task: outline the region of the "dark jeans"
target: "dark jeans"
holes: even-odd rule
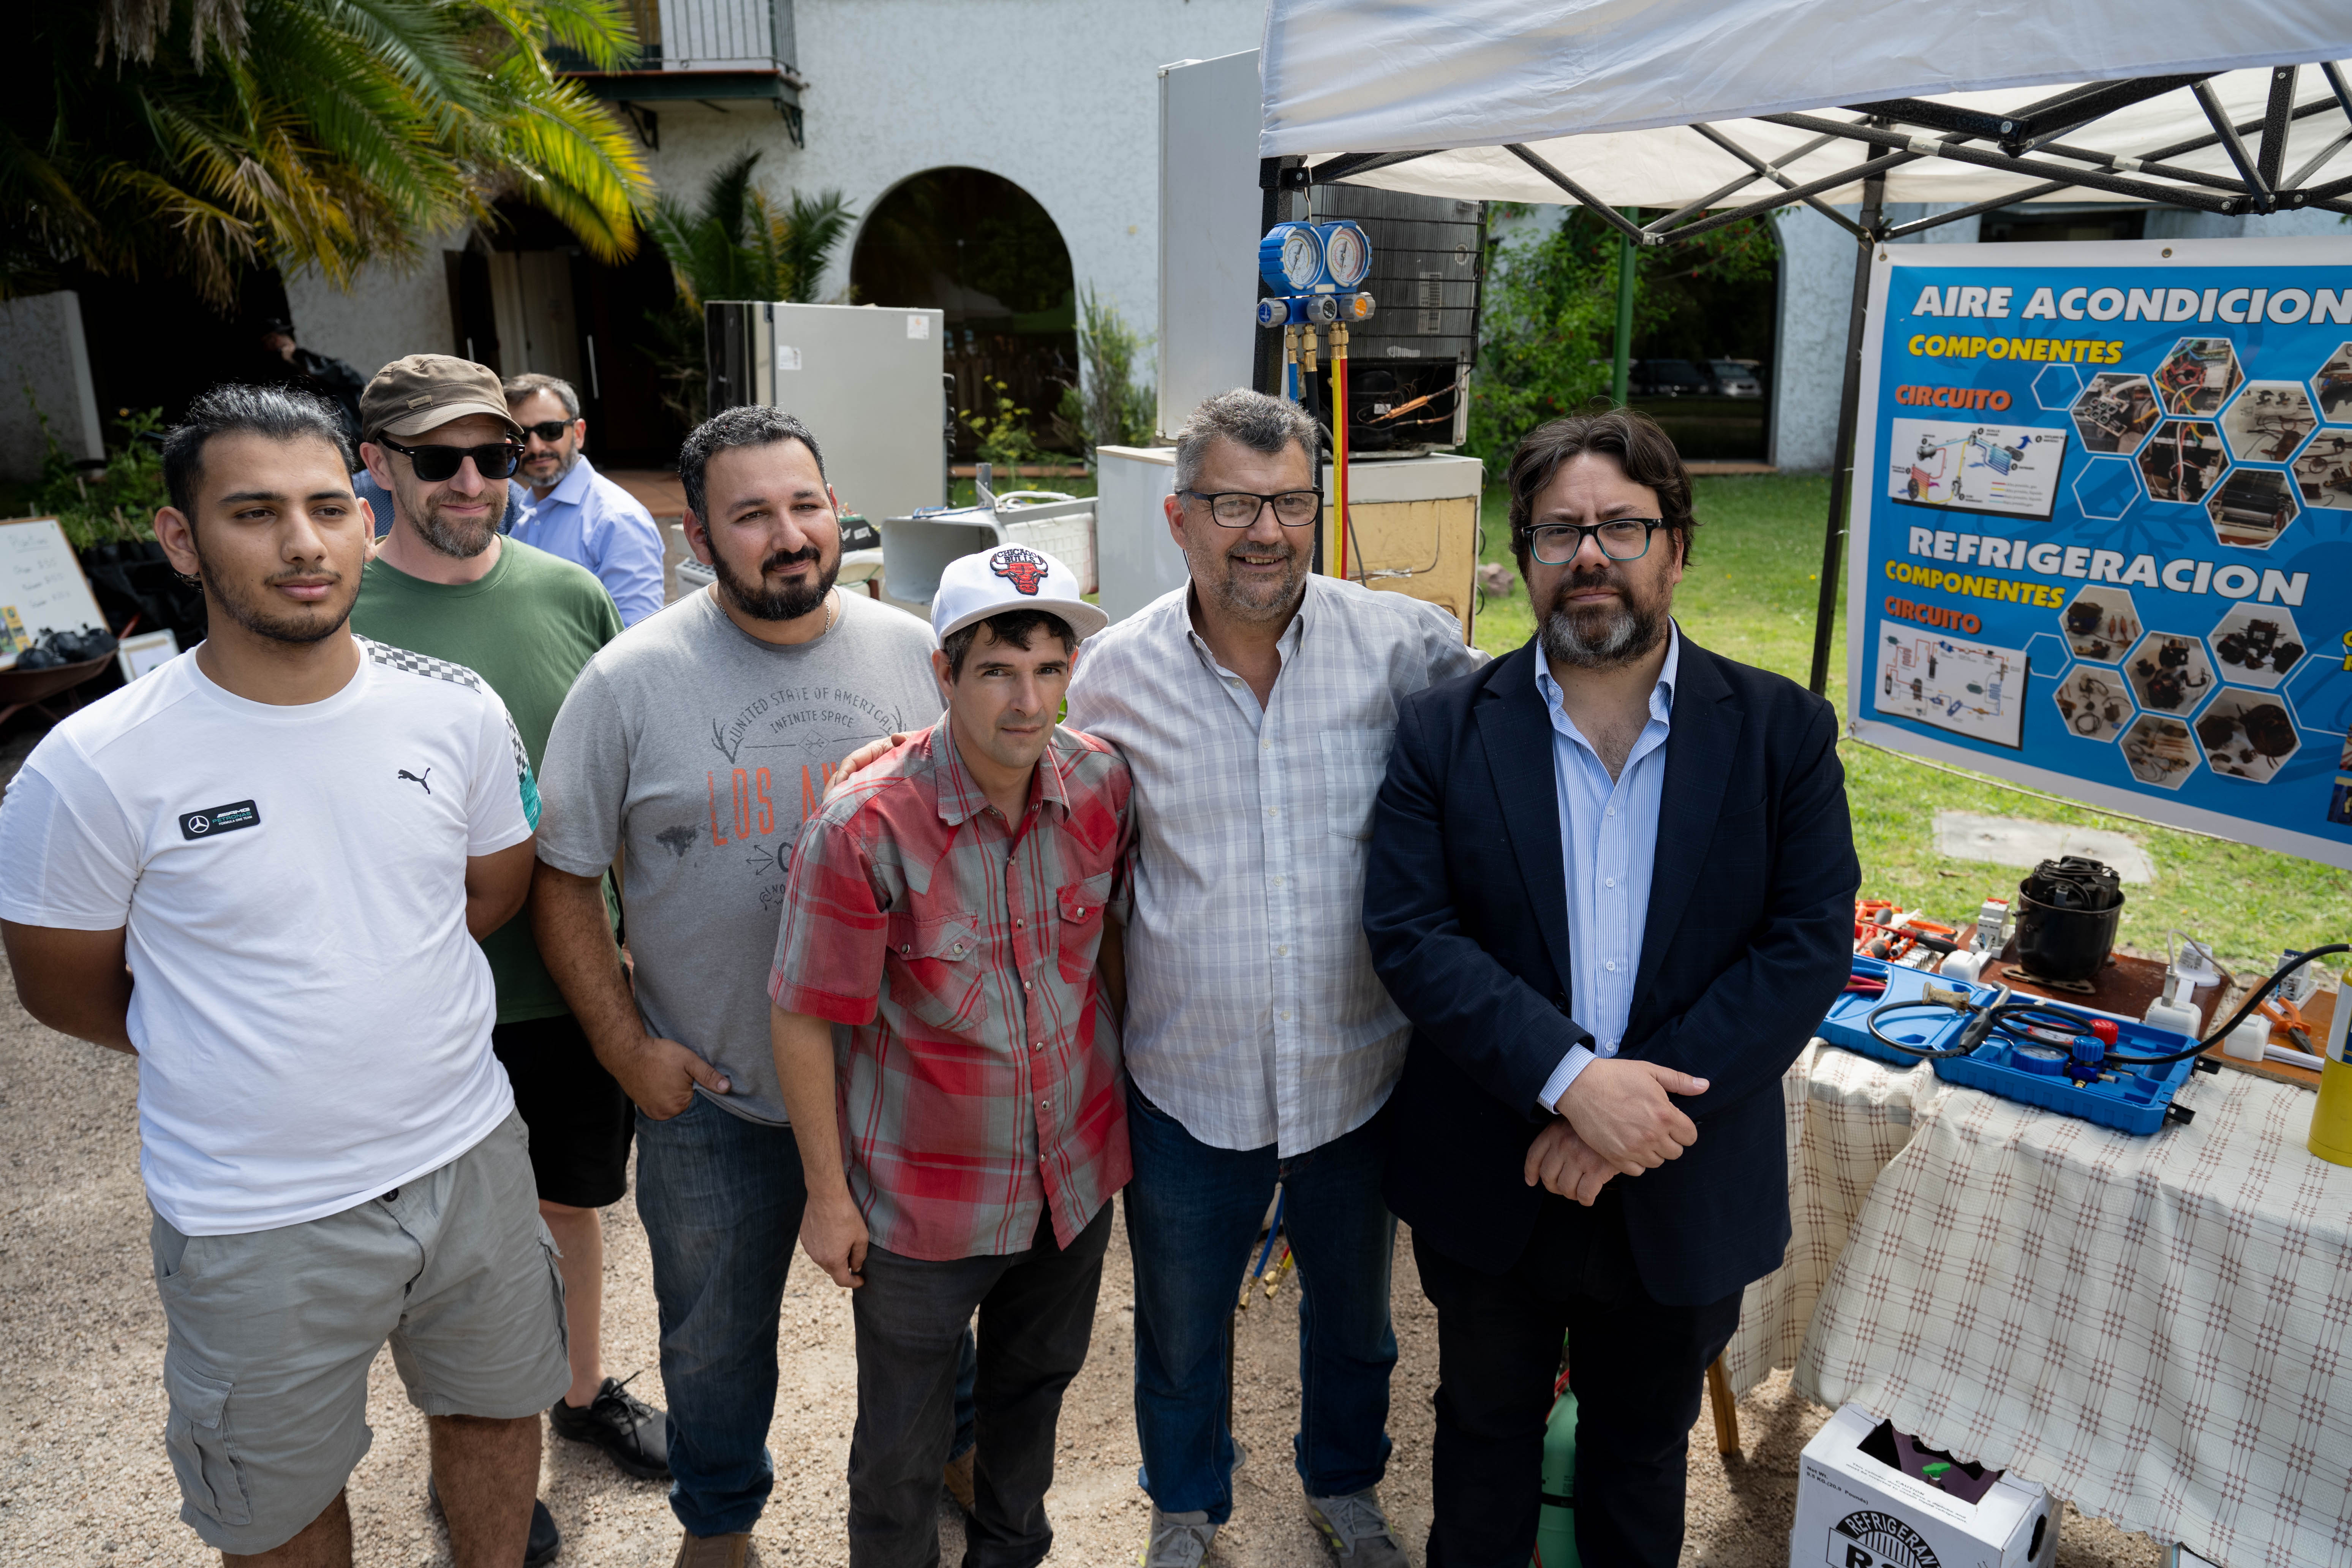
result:
[[[806,1194],[796,1139],[789,1128],[746,1121],[697,1094],[684,1112],[666,1121],[638,1115],[638,1210],[647,1236],[658,1310],[673,1512],[689,1533],[708,1536],[751,1530],[773,1485],[772,1461],[764,1442],[774,1415],[780,1304],[798,1237]]]
[[[1576,1540],[1580,1560],[1598,1568],[1670,1568],[1679,1558],[1684,1531],[1688,1433],[1698,1414],[1705,1368],[1723,1351],[1738,1321],[1740,1294],[1702,1306],[1665,1305],[1650,1298],[1638,1281],[1613,1193],[1591,1210],[1547,1196],[1535,1237],[1517,1264],[1500,1277],[1474,1270],[1413,1237],[1423,1290],[1438,1312],[1441,1363],[1433,1463],[1433,1521],[1425,1558],[1429,1568],[1525,1568],[1533,1549],[1540,1508],[1542,1447],[1564,1333],[1577,1400]]]
[[[849,1462],[848,1533],[851,1568],[932,1568],[940,1562],[936,1514],[941,1470],[952,1443],[952,1408],[961,1356],[975,1309],[980,1321],[974,1412],[978,1444],[964,1568],[1033,1568],[1045,1557],[1054,1539],[1043,1502],[1053,1478],[1057,1420],[1065,1391],[1086,1360],[1111,1225],[1108,1205],[1066,1249],[1056,1247],[1048,1216],[1029,1248],[1018,1254],[939,1261],[911,1259],[874,1246],[866,1254],[863,1285],[852,1297],[856,1338],[858,1408]]]
[[[1312,1152],[1281,1160],[1275,1146],[1236,1152],[1203,1144],[1129,1084],[1129,1123],[1135,1173],[1124,1203],[1135,1272],[1137,1422],[1143,1460],[1140,1482],[1157,1506],[1170,1513],[1202,1510],[1219,1524],[1230,1518],[1234,1445],[1226,1423],[1228,1337],[1242,1280],[1277,1181],[1286,1194],[1284,1215],[1300,1279],[1301,1430],[1294,1436],[1294,1461],[1309,1497],[1348,1496],[1381,1480],[1391,1445],[1385,1432],[1391,1373],[1398,1354],[1388,1307],[1395,1225],[1381,1194],[1382,1117]]]

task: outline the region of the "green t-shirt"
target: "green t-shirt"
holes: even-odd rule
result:
[[[506,704],[537,774],[553,721],[581,668],[624,628],[614,602],[597,578],[582,567],[509,537],[500,539],[499,561],[482,579],[455,586],[423,581],[376,559],[366,566],[350,622],[352,632],[380,642],[462,665],[479,674]],[[538,953],[526,910],[482,942],[494,975],[499,1023],[562,1016],[569,1010]]]

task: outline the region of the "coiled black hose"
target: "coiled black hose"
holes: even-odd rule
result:
[[[1865,1025],[1873,1038],[1892,1048],[1927,1060],[1968,1055],[1996,1030],[2015,1039],[2016,1031],[2037,1025],[2075,1036],[2089,1033],[2090,1018],[2043,1001],[2010,1002],[2006,989],[1994,1002],[1979,1006],[1956,1006],[1948,1000],[1924,997],[1883,1003],[1865,1016]],[[2111,1050],[2105,1054],[2103,1065],[2131,1068],[2162,1066],[2194,1057],[2224,1039],[2296,970],[2320,957],[2352,952],[2352,944],[2332,942],[2305,952],[2282,965],[2214,1033],[2180,1051],[2153,1056],[2123,1055]],[[1922,1047],[1891,1037],[1881,1026],[1880,1019],[1902,1009],[1931,1009],[1968,1012],[1976,1016],[1953,1046],[1940,1048]],[[2352,998],[2339,996],[2338,1005],[2352,1005]],[[1944,997],[1961,994],[1945,991]]]

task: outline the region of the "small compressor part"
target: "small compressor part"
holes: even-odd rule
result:
[[[2069,856],[2039,863],[2031,876],[2021,883],[2017,931],[2018,964],[2031,978],[2043,982],[2077,984],[2091,981],[2108,962],[2125,900],[2118,874],[2106,865],[2087,857]]]
[[[2222,1045],[2223,1054],[2236,1060],[2258,1063],[2264,1059],[2271,1031],[2271,1022],[2267,1016],[2258,1012],[2230,1031]]]
[[[1965,983],[1974,983],[1981,977],[1985,966],[1997,957],[2003,946],[2010,912],[2008,900],[1989,896],[1980,906],[1976,925],[1965,949],[1948,956],[1938,969],[1942,974]]]

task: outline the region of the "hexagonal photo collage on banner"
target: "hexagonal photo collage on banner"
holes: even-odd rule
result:
[[[2230,405],[2219,423],[2231,456],[2240,462],[2286,463],[2320,422],[2302,384],[2293,382],[2251,382]]]
[[[2145,714],[2133,722],[2123,742],[2122,752],[2130,772],[2142,783],[2174,791],[2179,790],[2199,764],[2201,757],[2187,723],[2177,718]]]
[[[2095,742],[2112,742],[2135,715],[2130,695],[2117,671],[2077,666],[2058,682],[2053,699],[2070,734]]]
[[[2268,784],[2301,747],[2301,736],[2286,707],[2279,699],[2262,693],[2231,687],[2222,690],[2195,721],[2195,729],[2208,763],[2217,774]]]
[[[2301,509],[2292,494],[2287,473],[2280,469],[2234,467],[2205,503],[2218,542],[2226,547],[2267,550],[2291,525]]]
[[[2166,713],[2193,710],[2215,683],[2214,672],[2203,641],[2192,635],[2152,631],[2131,651],[2126,676],[2139,707]]]
[[[2073,653],[2080,658],[2105,663],[2119,662],[2125,650],[2140,637],[2143,626],[2130,592],[2116,586],[2094,585],[2082,588],[2060,613],[2063,632]]]
[[[2321,429],[2308,440],[2293,460],[2291,468],[2299,500],[2305,506],[2352,510],[2352,431]],[[2326,425],[2352,424],[2352,342],[2340,344],[2311,375],[2305,386],[2320,418]]]
[[[2220,408],[2244,378],[2231,341],[2226,338],[2182,338],[2157,369],[2153,379],[2167,413],[2178,416],[2209,416]]]
[[[2068,410],[2085,452],[2128,455],[2137,450],[2158,421],[2160,413],[2153,387],[2145,374],[2104,372],[2095,377]]]
[[[2227,452],[2214,423],[2173,418],[2162,421],[2137,454],[2137,462],[2150,500],[2161,502],[2197,504],[2203,502],[2228,467]]]
[[[2209,639],[2225,681],[2275,689],[2308,652],[2293,615],[2283,606],[2242,602],[2232,606],[2215,626]]]

